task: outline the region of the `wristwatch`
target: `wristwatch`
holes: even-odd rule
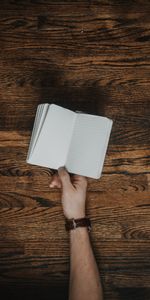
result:
[[[65,227],[67,231],[74,229],[76,229],[78,227],[87,227],[89,232],[91,229],[91,222],[89,218],[85,217],[84,218],[74,219],[75,218],[70,219],[66,219]]]

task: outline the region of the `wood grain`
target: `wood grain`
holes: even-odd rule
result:
[[[66,300],[68,296],[69,266],[69,238],[64,228],[64,220],[61,204],[61,190],[49,188],[51,174],[49,169],[27,164],[26,158],[37,105],[42,102],[55,103],[74,110],[81,110],[88,113],[102,115],[112,118],[114,122],[102,175],[99,180],[88,179],[87,202],[87,215],[91,218],[92,224],[91,240],[102,280],[106,300],[148,300],[150,296],[150,265],[149,261],[150,251],[150,133],[150,103],[149,99],[150,69],[150,4],[148,0],[66,1],[37,0],[33,1],[2,0],[0,12],[0,286],[1,294],[5,293],[5,299],[41,299]]]

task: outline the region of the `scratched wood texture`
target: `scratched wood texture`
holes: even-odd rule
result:
[[[71,109],[108,116],[114,120],[113,127],[102,176],[99,180],[88,179],[87,206],[87,215],[91,217],[93,227],[91,239],[101,275],[106,300],[150,300],[150,192],[149,188],[150,178],[150,43],[150,2],[145,0],[93,1],[67,1],[63,2],[44,0],[31,1],[1,0],[0,7],[0,167],[0,291],[5,295],[3,299],[57,299],[67,300],[69,273],[69,240],[64,228],[64,220],[60,203],[61,192],[57,189],[50,190],[48,185],[52,177],[48,169],[26,164],[27,151],[37,105],[44,102],[55,103]]]

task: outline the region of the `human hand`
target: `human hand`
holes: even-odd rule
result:
[[[70,219],[75,218],[73,219],[81,218],[85,217],[85,207],[86,197],[87,183],[87,178],[83,176],[79,175],[74,175],[70,176],[66,169],[62,167],[58,169],[58,173],[55,173],[49,186],[51,187],[55,187],[62,188],[62,197],[61,197],[64,214],[67,219]]]

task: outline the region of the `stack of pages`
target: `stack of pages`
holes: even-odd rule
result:
[[[38,105],[31,137],[27,158],[27,163],[55,169],[57,170],[60,166],[65,166],[69,173],[71,173],[98,179],[101,175],[107,149],[113,122],[110,118],[79,112],[75,112],[57,105],[45,103]]]

